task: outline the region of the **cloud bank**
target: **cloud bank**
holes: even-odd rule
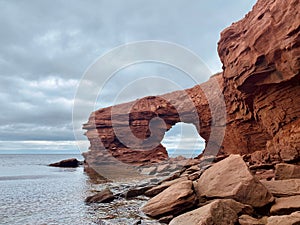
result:
[[[60,142],[74,141],[72,126],[72,107],[77,86],[84,72],[92,62],[112,48],[128,42],[144,40],[162,40],[176,43],[188,48],[200,56],[213,73],[221,70],[221,64],[218,58],[216,47],[220,31],[235,21],[243,17],[251,8],[255,0],[239,1],[223,1],[219,0],[205,1],[192,0],[187,2],[182,0],[168,1],[110,0],[66,1],[61,0],[47,1],[32,0],[26,1],[9,1],[1,0],[0,5],[0,103],[1,107],[0,122],[0,150],[28,148],[29,146],[24,145],[24,141],[35,141],[37,148],[45,149],[45,141],[54,149],[62,148]],[[176,83],[182,84],[183,88],[189,87],[193,84],[171,68],[166,68],[160,65],[150,66],[145,64],[122,71],[108,84],[101,98],[96,104],[96,108],[112,104],[115,94],[129,82],[137,79],[143,76],[156,75],[176,76]],[[121,101],[135,99],[144,95],[145,88],[141,87],[124,95]],[[151,94],[159,94],[165,91],[158,88],[156,92]],[[149,88],[149,92],[153,92],[154,88]],[[78,121],[84,123],[87,118]],[[165,87],[166,92],[172,90]]]

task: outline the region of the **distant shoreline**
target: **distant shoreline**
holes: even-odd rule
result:
[[[0,155],[81,155],[81,152],[76,152],[58,151],[54,151],[54,149],[51,153],[51,151],[40,151],[36,152],[32,151],[22,151],[6,150],[1,150],[0,153]]]

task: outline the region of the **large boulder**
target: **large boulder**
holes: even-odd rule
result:
[[[158,218],[165,216],[172,215],[177,215],[193,207],[196,203],[197,198],[193,190],[193,181],[183,181],[172,185],[148,201],[142,210],[145,214],[151,217]]]
[[[242,203],[250,205],[254,207],[261,207],[266,205],[274,200],[272,194],[268,191],[266,187],[259,182],[250,172],[247,166],[240,155],[230,155],[229,157],[215,164],[204,172],[197,182],[196,187],[196,191],[198,195],[202,197],[215,198],[231,198]]]
[[[238,219],[238,214],[243,213],[241,212],[247,213],[251,213],[253,209],[249,206],[242,204],[231,199],[223,199],[221,200],[215,200],[209,204],[199,208],[176,217],[171,221],[169,225],[233,225],[237,223]]]

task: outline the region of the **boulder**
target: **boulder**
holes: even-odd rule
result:
[[[268,191],[266,187],[259,182],[250,172],[247,166],[240,155],[230,155],[229,157],[215,164],[204,172],[198,180],[195,188],[197,193],[199,197],[218,198],[231,198],[242,203],[250,205],[254,207],[261,207],[266,205],[274,200],[272,194]]]
[[[275,180],[295,179],[300,179],[300,166],[296,165],[288,164],[284,163],[280,163],[275,166]]]
[[[49,166],[56,167],[66,167],[75,168],[77,167],[82,163],[75,158],[71,158],[71,159],[62,160],[62,161],[50,164],[49,165]]]
[[[188,210],[193,207],[196,203],[197,198],[192,188],[193,186],[192,181],[183,181],[172,185],[156,196],[149,200],[146,204],[141,210],[147,215],[154,218],[158,218],[171,215],[177,215]]]
[[[153,187],[145,192],[145,195],[149,197],[152,197],[158,194],[172,185],[180,182],[188,180],[186,177],[182,177],[184,178],[180,178],[173,180],[164,182],[161,184]]]
[[[298,196],[292,196],[288,197],[278,198],[275,200],[275,204],[271,207],[270,213],[273,215],[282,215],[289,214],[296,211],[300,211],[300,195],[296,195]]]
[[[238,219],[238,214],[242,213],[242,212],[251,214],[252,210],[251,206],[244,205],[231,199],[221,199],[215,200],[209,204],[199,208],[176,217],[171,221],[169,225],[233,225],[237,223]]]
[[[88,196],[85,200],[86,203],[107,203],[112,202],[115,198],[112,192],[107,188],[94,195],[90,196]]]
[[[299,225],[300,223],[300,211],[296,212],[295,212],[289,215],[277,216],[272,216],[267,219],[267,225],[285,225],[283,224],[290,225]]]
[[[284,197],[289,196],[300,195],[300,179],[291,179],[287,180],[273,180],[269,181],[261,180],[262,184],[276,197]]]

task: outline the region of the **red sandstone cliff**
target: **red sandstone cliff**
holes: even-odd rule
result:
[[[178,122],[194,123],[200,134],[207,142],[207,146],[205,150],[206,154],[227,153],[251,154],[251,161],[288,161],[299,160],[300,156],[300,12],[300,5],[299,0],[279,0],[269,1],[259,0],[251,12],[246,15],[244,19],[232,25],[221,33],[221,38],[218,45],[218,50],[223,66],[223,72],[213,77],[207,82],[184,91],[180,91],[160,96],[143,98],[133,103],[128,103],[98,110],[92,113],[87,124],[85,124],[86,134],[91,144],[90,151],[84,154],[88,162],[94,162],[98,160],[106,160],[110,154],[123,162],[130,163],[158,162],[167,158],[167,152],[160,142],[165,131],[169,129]],[[216,106],[208,103],[207,95],[217,98],[219,94],[211,88],[216,82],[220,85],[226,105],[226,121],[212,121],[211,113]],[[165,124],[159,120],[149,125],[150,120],[158,117],[163,119]],[[129,122],[130,130],[134,136],[130,136],[126,127]],[[214,141],[221,135],[223,142]],[[210,137],[213,129],[214,137]],[[142,145],[146,149],[138,149]],[[216,118],[220,118],[217,114]]]

